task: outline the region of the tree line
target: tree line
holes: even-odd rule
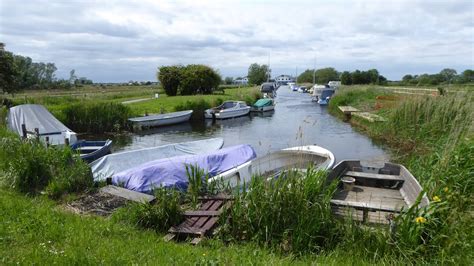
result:
[[[453,69],[447,68],[442,70],[436,74],[430,74],[414,75],[408,74],[404,76],[400,82],[401,85],[429,85],[452,84],[463,84],[467,83],[474,82],[474,70],[470,69],[466,69],[466,70],[459,74]]]
[[[84,77],[77,78],[74,70],[71,70],[69,79],[57,79],[55,75],[57,68],[54,63],[35,62],[29,57],[14,54],[4,49],[4,44],[0,42],[0,89],[4,92],[12,93],[19,90],[38,89],[50,89],[69,88],[76,85],[88,84],[92,84],[92,81]]]
[[[352,72],[346,71],[342,72],[342,73],[331,67],[319,69],[316,70],[312,69],[308,69],[303,72],[298,76],[297,81],[301,83],[313,83],[313,77],[316,84],[326,84],[330,81],[341,81],[341,83],[345,85],[360,84],[386,84],[387,80],[384,76],[380,75],[377,69],[372,69],[365,71],[356,70]]]
[[[218,87],[221,82],[221,77],[217,71],[205,65],[193,64],[184,66],[180,65],[164,66],[159,67],[157,74],[157,77],[161,84],[167,95],[174,96],[178,94],[182,95],[205,94],[211,94]]]

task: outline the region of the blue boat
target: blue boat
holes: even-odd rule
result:
[[[334,93],[335,92],[334,89],[325,89],[323,90],[322,90],[321,94],[317,102],[321,105],[326,105],[328,104],[330,99]]]
[[[100,141],[92,141],[80,140],[70,146],[72,149],[79,152],[81,159],[89,163],[106,155],[111,153],[112,140]]]

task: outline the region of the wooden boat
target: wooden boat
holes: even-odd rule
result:
[[[364,222],[379,223],[388,223],[387,214],[394,213],[399,213],[404,209],[412,207],[423,192],[422,188],[414,176],[402,165],[390,163],[386,163],[381,167],[364,166],[360,161],[341,161],[330,173],[328,177],[328,181],[340,180],[337,191],[331,201],[335,213],[342,216],[351,215],[353,219],[359,220]],[[428,205],[429,201],[425,194],[420,199],[419,208]]]
[[[110,153],[112,145],[112,140],[100,141],[92,141],[80,140],[70,146],[72,149],[79,152],[81,158],[87,162],[91,162],[104,156]]]
[[[252,105],[251,111],[254,112],[263,112],[270,111],[274,110],[275,104],[273,99],[269,98],[264,98],[266,99],[260,99]]]
[[[250,110],[250,107],[243,101],[225,101],[224,103],[217,107],[211,108],[212,109],[207,109],[204,114],[206,119],[223,119],[236,117],[243,116],[249,114]]]
[[[212,178],[211,181],[223,182],[231,187],[237,187],[241,185],[245,182],[248,183],[253,176],[273,176],[277,173],[284,170],[297,169],[305,170],[311,166],[319,170],[328,170],[333,166],[335,159],[334,155],[327,149],[314,145],[308,145],[289,148],[274,152],[251,161],[231,169]]]
[[[134,124],[143,127],[149,127],[162,126],[180,123],[185,122],[189,120],[193,112],[192,110],[185,110],[187,111],[182,111],[163,114],[157,114],[140,117],[131,118],[127,119]]]

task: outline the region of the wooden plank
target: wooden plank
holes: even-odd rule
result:
[[[233,196],[229,195],[216,195],[218,196],[202,197],[198,197],[198,200],[203,200],[201,201],[210,200],[233,200]]]
[[[151,195],[146,194],[130,190],[121,187],[110,185],[108,185],[100,189],[100,191],[106,193],[124,198],[128,200],[143,203],[150,203],[154,201],[155,197]]]
[[[382,180],[399,181],[405,181],[405,179],[399,176],[395,175],[379,174],[363,172],[349,171],[348,170],[345,174],[345,175],[353,177],[358,177],[365,178]]]
[[[164,241],[167,242],[175,238],[176,236],[176,234],[173,234],[171,233],[164,236]]]
[[[338,106],[339,110],[343,112],[345,114],[351,114],[353,112],[360,112],[360,110],[351,106]]]
[[[361,118],[370,122],[382,122],[386,121],[386,119],[378,115],[372,113],[366,112],[355,112],[353,115],[357,117]]]
[[[348,207],[352,207],[358,209],[365,210],[363,209],[370,210],[378,211],[393,212],[400,212],[401,208],[394,208],[390,206],[377,205],[375,204],[364,202],[347,201],[343,200],[339,200],[331,199],[331,204],[338,206]]]
[[[219,211],[203,211],[199,210],[197,211],[188,211],[184,212],[184,216],[190,216],[194,217],[194,216],[198,217],[202,217],[206,216],[207,217],[218,216],[223,212]]]

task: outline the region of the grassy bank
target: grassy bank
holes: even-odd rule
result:
[[[432,261],[438,263],[472,261],[473,256],[472,249],[474,242],[474,228],[472,224],[474,181],[474,145],[473,132],[474,110],[474,98],[472,93],[460,92],[437,97],[425,96],[401,96],[371,87],[353,88],[349,87],[339,91],[331,100],[329,108],[334,115],[341,116],[338,105],[350,105],[363,110],[378,113],[388,120],[382,123],[369,123],[352,117],[351,122],[354,126],[392,150],[394,160],[405,165],[418,179],[432,201],[432,207],[428,212],[413,214],[426,217],[427,221],[423,230],[422,239],[406,241],[401,245],[412,257],[429,256]],[[405,232],[408,236],[414,232]]]

